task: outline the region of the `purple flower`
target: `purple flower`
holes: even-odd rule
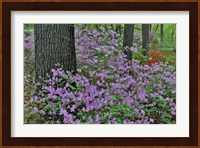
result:
[[[153,123],[154,123],[154,120],[150,118],[150,122]]]
[[[145,99],[145,95],[147,95],[143,92],[141,92],[141,94],[140,92],[138,96],[141,101],[143,101]]]
[[[94,72],[90,71],[89,73],[91,78],[92,77],[94,76]]]
[[[93,123],[93,120],[91,116],[89,116],[88,119],[89,123]]]
[[[75,111],[75,107],[77,106],[73,105],[70,109],[71,112],[74,112]]]
[[[96,122],[100,121],[99,115],[97,113],[95,117]]]
[[[142,121],[140,120],[138,120],[134,123],[138,124],[142,124]]]
[[[35,112],[38,112],[38,108],[36,107],[35,106],[33,111]]]
[[[60,114],[61,115],[67,116],[65,115],[67,115],[67,111],[62,108],[61,107]]]
[[[144,110],[141,110],[142,115],[144,116],[145,114]]]

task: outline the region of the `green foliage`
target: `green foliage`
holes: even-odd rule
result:
[[[117,123],[120,123],[118,124],[122,123],[123,125],[123,121],[126,119],[131,119],[132,121],[133,116],[132,114],[134,111],[131,106],[129,106],[125,104],[117,106],[106,106],[102,108],[102,113],[100,117],[102,123],[107,123],[107,122],[111,117],[115,119]],[[117,97],[116,95],[115,97]]]
[[[142,64],[146,64],[148,60],[148,57],[141,54],[143,53],[140,52],[133,52],[132,57],[133,59],[137,60]]]
[[[24,112],[24,123],[27,124],[32,124],[41,123],[45,123],[45,122],[44,118],[39,115],[41,114],[35,113],[31,110],[33,109],[26,109]]]
[[[164,36],[163,37],[163,45],[159,45],[158,47],[162,47],[175,49],[176,45],[176,24],[164,24],[163,27]],[[156,32],[156,35],[159,40],[160,40],[160,28],[159,26]]]
[[[176,52],[174,50],[167,48],[162,48],[162,50],[165,54],[165,58],[163,59],[163,63],[164,62],[175,67],[176,67]]]
[[[27,30],[33,30],[34,28],[34,24],[24,24],[24,29]]]
[[[157,45],[159,44],[159,38],[153,38],[152,40],[152,44]]]

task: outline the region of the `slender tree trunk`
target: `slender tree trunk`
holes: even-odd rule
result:
[[[55,67],[55,63],[56,65],[58,63],[62,65],[64,70],[73,71],[71,72],[76,72],[77,65],[76,64],[75,41],[74,40],[74,26],[70,24],[66,25],[67,24],[36,24],[34,29],[35,45],[35,57],[36,77],[36,81],[40,76],[42,77],[46,76],[46,74],[51,72],[51,68]]]
[[[149,54],[149,24],[142,24],[142,32],[143,46],[142,45],[143,49],[143,53],[142,51],[143,55],[145,55],[145,56]]]
[[[172,26],[171,35],[171,42],[175,41],[174,40],[174,38],[176,30],[176,26],[174,26],[176,25]]]
[[[123,48],[127,47],[125,46],[132,47],[133,45],[133,41],[134,29],[134,25],[132,24],[125,24],[124,31],[124,37]],[[130,50],[124,50],[124,52],[127,56],[127,59],[130,61],[132,61],[132,51]]]
[[[122,26],[120,24],[119,29],[120,36],[122,36]]]
[[[175,38],[176,36],[176,25],[174,25],[172,26],[171,37],[171,43],[175,42],[173,41],[177,39]],[[174,47],[173,51],[176,51],[176,47]]]
[[[160,38],[161,48],[163,45],[163,36],[164,38],[163,33],[163,24],[160,24]]]
[[[115,32],[119,33],[119,26],[117,24],[116,27]]]

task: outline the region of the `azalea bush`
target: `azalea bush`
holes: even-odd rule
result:
[[[116,78],[111,81],[105,77],[104,77],[102,73],[95,73],[92,77],[88,78],[82,75],[82,71],[76,75],[73,75],[69,72],[65,72],[62,68],[52,69],[52,76],[48,75],[48,79],[40,79],[40,83],[37,83],[37,93],[31,100],[34,113],[38,113],[42,116],[44,123],[137,123],[175,123],[176,107],[175,102],[175,73],[173,67],[166,67],[166,65],[153,65],[152,67],[145,65],[147,66],[135,66],[136,73],[133,75],[137,78],[128,75],[123,77]],[[96,85],[92,83],[95,78],[97,83]],[[102,83],[98,83],[101,79]]]
[[[80,25],[75,31],[75,37],[77,61],[78,68],[76,74],[72,74],[72,73],[63,69],[61,65],[57,64],[55,68],[45,77],[36,82],[30,75],[25,78],[26,86],[33,88],[28,97],[30,98],[25,115],[25,119],[27,123],[39,123],[68,124],[153,124],[173,124],[176,120],[176,71],[175,67],[166,64],[162,62],[149,64],[142,63],[135,57],[130,64],[127,60],[123,50],[131,50],[137,58],[138,52],[134,47],[122,49],[121,40],[120,36],[114,30],[104,28],[89,30]]]
[[[155,63],[160,64],[158,63],[163,62],[169,65],[176,66],[176,53],[169,50],[167,51],[161,51],[157,49],[154,49],[150,51],[148,58],[147,64],[150,65],[154,64]],[[140,61],[142,61],[141,59]]]
[[[149,58],[148,65],[152,65],[154,63],[158,63],[159,65],[159,63],[164,61],[165,57],[165,53],[161,51],[157,50],[159,49],[153,49],[155,50],[151,50],[149,54]]]

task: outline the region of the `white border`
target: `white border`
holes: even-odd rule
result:
[[[11,28],[12,44],[11,48],[12,52],[11,57],[12,61],[11,72],[12,70],[11,79],[12,83],[11,113],[11,137],[189,137],[189,12],[187,11],[148,11],[107,11],[101,12],[95,11],[91,12],[87,11],[43,11],[11,11],[11,18],[12,24]],[[80,23],[84,24],[91,23],[168,23],[176,23],[177,25],[177,67],[177,120],[175,125],[102,125],[37,125],[23,124],[23,84],[23,23]]]

